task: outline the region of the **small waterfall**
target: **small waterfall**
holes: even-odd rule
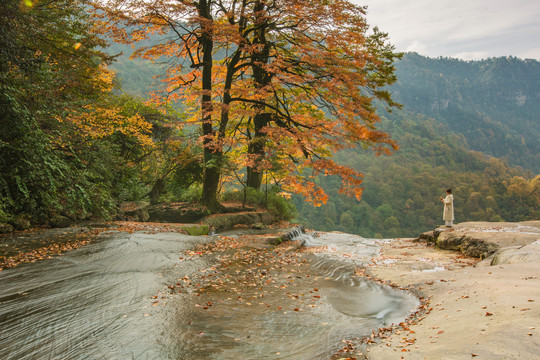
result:
[[[304,227],[302,226],[301,226],[297,228],[290,231],[289,233],[285,234],[283,238],[286,240],[296,241],[300,241],[302,247],[314,246],[314,238],[311,234],[307,234]]]

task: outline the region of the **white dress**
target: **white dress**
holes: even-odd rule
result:
[[[443,216],[443,220],[450,222],[454,221],[454,215],[453,198],[453,194],[448,194],[443,201],[444,207]]]

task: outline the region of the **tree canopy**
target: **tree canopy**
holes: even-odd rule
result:
[[[398,55],[388,43],[385,35],[376,29],[372,33],[366,21],[364,9],[347,1],[278,1],[207,1],[166,2],[116,1],[95,5],[105,13],[100,24],[108,35],[122,43],[137,43],[157,34],[161,35],[158,41],[138,48],[133,55],[157,62],[167,62],[167,93],[154,96],[155,103],[174,100],[181,101],[192,115],[184,124],[199,124],[204,157],[203,202],[211,208],[218,208],[217,193],[224,167],[247,167],[248,185],[260,188],[263,170],[287,190],[303,194],[315,204],[325,203],[327,196],[314,180],[318,174],[335,174],[343,179],[342,191],[361,197],[361,174],[352,168],[336,164],[332,157],[335,151],[361,144],[381,152],[391,152],[397,146],[386,134],[376,129],[378,119],[372,99],[378,99],[390,106],[395,105],[384,87],[395,81],[393,62]]]

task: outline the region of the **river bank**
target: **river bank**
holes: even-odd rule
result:
[[[381,243],[381,253],[368,268],[371,274],[380,279],[389,280],[402,287],[408,287],[430,300],[425,314],[404,329],[399,329],[367,348],[368,359],[466,359],[470,358],[487,359],[537,359],[540,346],[540,334],[537,329],[540,319],[540,269],[538,245],[540,237],[540,222],[530,222],[526,224],[485,223],[466,223],[455,228],[454,238],[470,238],[474,241],[484,241],[501,245],[485,261],[465,256],[460,251],[439,249],[429,242],[415,239],[396,239]]]

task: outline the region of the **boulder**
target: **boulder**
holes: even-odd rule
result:
[[[421,234],[417,240],[420,241],[435,242],[436,246],[442,249],[453,250],[459,251],[468,256],[484,259],[494,257],[488,261],[499,263],[502,261],[530,261],[526,259],[534,259],[536,255],[525,255],[525,253],[535,252],[536,246],[527,247],[540,239],[540,221],[527,221],[525,222],[514,223],[502,222],[497,223],[485,222],[470,222],[457,224],[453,227],[439,227],[432,231]],[[526,246],[525,250],[520,249]]]
[[[148,208],[149,220],[155,222],[180,223],[191,223],[200,221],[209,214],[207,210],[201,207],[193,207],[186,203],[172,203],[168,204],[161,204],[152,206]]]
[[[49,225],[54,228],[62,228],[69,227],[71,224],[71,220],[68,218],[64,216],[60,215],[54,215],[49,221]]]
[[[458,232],[441,232],[436,241],[436,246],[442,249],[457,250],[467,256],[484,259],[495,253],[499,249],[499,245],[497,243],[485,241],[474,236],[468,236]]]
[[[202,220],[202,224],[209,225],[215,231],[220,231],[224,230],[231,229],[237,225],[242,225],[251,226],[260,223],[264,224],[268,224],[272,223],[273,219],[272,215],[268,213],[246,212],[241,213],[231,214],[218,214],[207,217]]]
[[[274,216],[268,212],[261,212],[263,213],[258,213],[260,218],[260,222],[261,222],[266,225],[272,224],[275,220]]]
[[[434,236],[434,232],[433,230],[431,231],[425,232],[421,234],[420,235],[417,240],[420,241],[425,241],[431,243],[435,243],[436,241],[436,237]]]
[[[18,216],[20,217],[16,217],[11,223],[15,229],[20,230],[25,230],[30,228],[31,227],[31,223],[27,218],[23,216]]]

